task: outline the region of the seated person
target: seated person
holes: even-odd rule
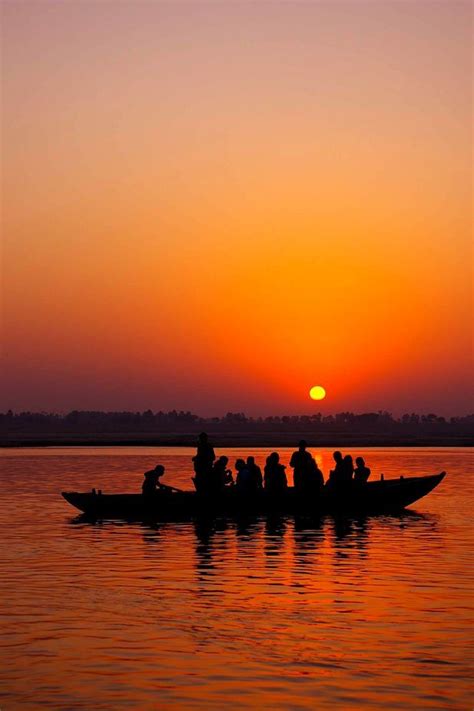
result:
[[[285,466],[279,463],[279,454],[274,452],[267,457],[265,469],[264,470],[264,480],[265,490],[272,494],[277,494],[284,493],[287,488],[287,478],[285,472]]]
[[[235,463],[235,469],[237,470],[236,483],[236,488],[241,492],[248,493],[255,487],[252,487],[252,477],[250,472],[245,461],[239,458]]]
[[[364,459],[361,457],[357,457],[355,461],[357,466],[354,471],[354,482],[361,484],[365,484],[370,476],[371,471],[370,468],[366,467]]]
[[[302,490],[306,493],[318,493],[324,485],[324,477],[315,460],[312,456],[308,467],[303,471]]]
[[[331,486],[336,485],[340,483],[344,480],[344,466],[342,453],[339,451],[335,451],[333,454],[333,458],[335,462],[335,466],[334,469],[330,471],[329,478],[327,484]]]
[[[228,458],[225,456],[220,456],[218,460],[214,464],[212,470],[211,485],[214,490],[222,490],[228,485],[233,484],[233,478],[231,470],[226,468],[228,463]]]
[[[344,483],[352,481],[353,477],[354,469],[353,460],[351,455],[346,455],[343,460],[343,479]]]
[[[255,458],[252,456],[247,456],[247,467],[250,473],[253,485],[255,489],[261,489],[263,485],[262,473],[260,468],[255,462]]]
[[[160,489],[167,489],[168,487],[159,483],[159,478],[164,475],[165,470],[164,466],[160,465],[156,465],[155,469],[149,471],[144,474],[144,480],[142,486],[142,493],[145,495],[152,495],[156,493],[157,487]]]

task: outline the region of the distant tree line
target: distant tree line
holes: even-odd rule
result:
[[[74,410],[66,414],[59,414],[43,412],[26,412],[14,413],[10,410],[0,414],[0,434],[26,433],[35,434],[136,433],[196,433],[202,430],[218,433],[300,432],[307,433],[374,432],[405,435],[436,434],[450,435],[457,434],[467,435],[474,433],[474,415],[446,418],[433,413],[425,414],[408,413],[396,418],[388,411],[361,413],[343,412],[333,415],[318,413],[311,415],[291,415],[259,417],[250,417],[241,412],[229,412],[221,417],[201,417],[188,411],[173,410],[168,412],[147,410],[143,412],[111,412]]]

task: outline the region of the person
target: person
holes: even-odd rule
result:
[[[324,477],[322,472],[319,468],[315,458],[311,457],[310,465],[307,470],[304,481],[304,487],[305,491],[312,493],[319,493],[324,485]]]
[[[343,467],[342,471],[343,477],[342,481],[345,483],[351,482],[353,477],[354,470],[353,459],[351,455],[346,455],[343,460]]]
[[[154,469],[149,471],[145,472],[144,476],[144,480],[142,486],[142,491],[143,495],[149,496],[153,496],[156,492],[158,486],[160,490],[161,489],[169,489],[164,485],[160,484],[159,478],[164,475],[165,469],[163,465],[157,465]]]
[[[294,486],[296,490],[300,491],[304,489],[304,481],[310,473],[311,467],[311,454],[306,449],[308,443],[304,440],[299,441],[299,449],[293,453],[290,460],[290,465],[294,470]]]
[[[233,485],[233,478],[231,470],[227,469],[228,459],[226,456],[220,456],[214,464],[212,468],[211,486],[214,490],[221,491],[228,485]]]
[[[357,457],[355,461],[357,466],[354,471],[354,481],[358,484],[365,484],[370,476],[371,471],[370,468],[366,467],[364,459],[361,457]]]
[[[287,487],[287,478],[285,472],[285,466],[279,463],[279,453],[274,452],[268,456],[266,460],[266,465],[264,469],[264,484],[267,491],[272,494],[279,494],[284,492]]]
[[[311,456],[308,464],[303,471],[300,483],[299,484],[299,489],[295,486],[295,490],[299,491],[302,495],[306,495],[313,496],[319,494],[324,484],[324,478],[322,473],[317,464],[316,460]]]
[[[344,481],[344,470],[343,457],[341,451],[335,451],[333,454],[333,458],[335,462],[335,466],[333,470],[331,470],[327,484],[330,486],[337,485]]]
[[[212,469],[215,458],[214,450],[210,442],[209,442],[207,434],[203,432],[199,435],[196,454],[193,458],[194,471],[196,475],[193,479],[196,490],[203,490],[209,486],[212,475]]]
[[[258,489],[262,489],[263,482],[261,470],[259,466],[255,462],[255,458],[252,456],[247,456],[247,467],[249,471],[251,476],[252,484],[256,490]]]
[[[236,481],[236,486],[238,490],[242,493],[249,493],[253,490],[252,483],[252,477],[246,463],[243,459],[240,458],[235,461],[235,468],[237,472]]]

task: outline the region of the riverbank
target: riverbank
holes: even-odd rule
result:
[[[474,447],[474,435],[454,435],[396,436],[392,434],[372,433],[325,433],[321,435],[295,431],[296,432],[222,433],[209,433],[215,447],[277,447],[295,446],[300,439],[305,439],[310,447],[401,447]],[[171,433],[155,434],[148,433],[112,434],[103,433],[95,434],[72,434],[42,436],[38,435],[22,434],[3,435],[0,439],[0,448],[58,447],[79,446],[109,447],[114,446],[154,446],[158,447],[181,446],[196,446],[196,434]]]

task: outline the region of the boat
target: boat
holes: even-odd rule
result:
[[[192,491],[159,490],[152,496],[140,494],[104,494],[101,490],[84,493],[74,492],[61,492],[64,499],[89,517],[96,519],[155,520],[171,521],[191,519],[202,516],[238,516],[242,514],[263,515],[273,514],[284,515],[358,514],[397,513],[428,494],[444,479],[446,472],[435,475],[371,481],[362,485],[350,484],[342,489],[325,486],[316,496],[303,496],[292,487],[288,487],[284,494],[277,496],[271,495],[263,489],[250,496],[245,496],[233,487],[213,496]]]

